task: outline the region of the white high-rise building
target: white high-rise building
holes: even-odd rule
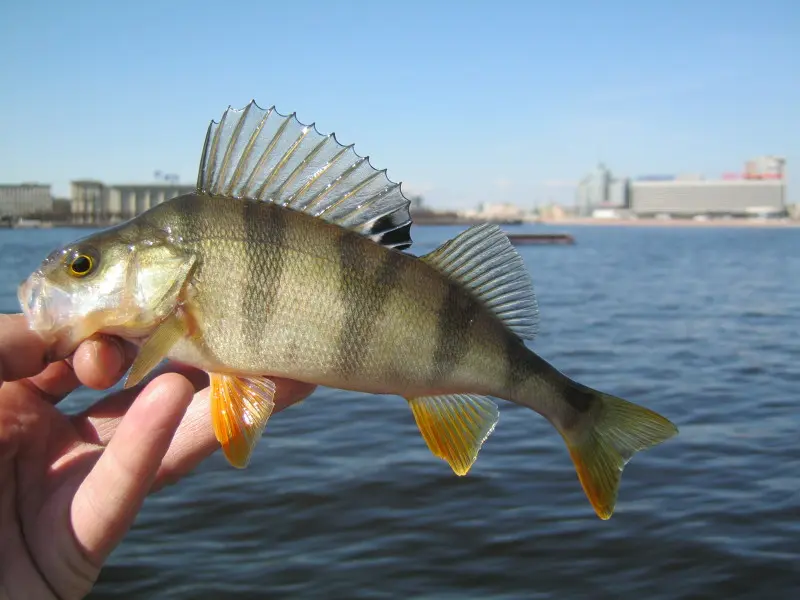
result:
[[[625,208],[628,204],[628,178],[614,178],[610,170],[601,163],[579,182],[576,192],[576,202],[579,216],[591,216],[596,208],[602,207]]]

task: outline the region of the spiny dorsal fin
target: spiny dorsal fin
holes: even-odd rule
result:
[[[482,224],[470,228],[422,258],[431,265],[463,285],[501,320],[513,332],[523,339],[534,339],[538,329],[538,308],[531,279],[523,261],[506,236],[496,224]]]
[[[300,123],[295,114],[281,115],[274,107],[264,110],[253,101],[241,110],[227,108],[219,123],[212,121],[207,132],[197,183],[198,193],[269,201],[326,220],[362,234],[387,247],[405,249],[411,245],[409,201],[402,193],[400,184],[389,181],[385,170],[377,170],[369,163],[369,157],[361,157],[349,146],[340,145],[333,133],[326,135],[320,133],[313,124],[307,125]]]

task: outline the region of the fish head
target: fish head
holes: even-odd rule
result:
[[[82,341],[97,333],[108,333],[136,342],[147,336],[177,306],[195,259],[176,250],[160,232],[144,236],[123,228],[114,228],[89,236],[51,252],[40,265],[18,288],[18,298],[30,328],[38,333],[51,347],[55,358],[63,358],[70,355]]]

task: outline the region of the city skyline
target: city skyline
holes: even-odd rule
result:
[[[586,1],[552,5],[499,2],[489,4],[465,3],[459,11],[411,1],[398,8],[357,2],[350,12],[319,2],[296,3],[291,9],[244,3],[245,22],[222,12],[212,3],[43,5],[40,1],[0,6],[0,49],[6,60],[5,78],[15,83],[0,98],[0,182],[39,181],[52,184],[54,196],[68,196],[71,179],[92,178],[110,182],[150,182],[155,169],[179,175],[181,183],[194,183],[206,126],[230,104],[241,108],[252,98],[312,122],[369,157],[410,195],[421,194],[436,208],[466,207],[489,201],[532,205],[552,201],[573,204],[577,181],[598,162],[605,162],[619,175],[694,172],[711,177],[738,170],[749,156],[772,153],[786,158],[788,175],[800,157],[800,82],[788,75],[800,69],[800,42],[793,34],[800,25],[800,4],[775,0],[764,3],[754,17],[751,2],[675,2],[665,6],[611,2],[598,6]],[[798,202],[796,190],[787,201]]]
[[[787,193],[788,187],[784,170],[785,158],[768,155],[745,161],[741,170],[707,176],[701,173],[665,174],[647,174],[638,176],[618,175],[604,163],[600,162],[569,186],[573,195],[560,201],[538,202],[528,202],[511,200],[499,201],[493,198],[481,199],[473,205],[458,204],[444,208],[419,193],[405,193],[413,204],[424,204],[426,208],[467,211],[485,205],[513,205],[525,210],[530,210],[556,204],[572,207],[583,213],[588,205],[584,187],[587,181],[597,177],[598,172],[604,172],[612,185],[607,192],[610,196],[594,202],[596,208],[609,201],[611,205],[622,205],[620,183],[627,187],[629,183],[638,180],[650,180],[661,181],[670,179],[727,183],[754,178],[779,179],[783,191],[780,205],[793,206]],[[137,188],[160,190],[161,202],[171,197],[169,190],[175,190],[174,195],[189,193],[194,189],[195,182],[183,182],[177,175],[156,171],[151,179],[137,182],[110,182],[101,178],[70,179],[67,195],[56,195],[51,183],[42,181],[0,182],[0,188],[46,187],[53,200],[67,200],[81,204],[85,202],[83,192],[76,193],[84,183],[103,188],[114,194]],[[120,208],[119,212],[132,216],[135,211],[121,209],[123,200],[118,196],[115,202]],[[781,165],[777,172],[774,167],[764,168],[764,161]],[[73,212],[82,213],[82,209]]]

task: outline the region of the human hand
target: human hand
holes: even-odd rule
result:
[[[55,406],[81,384],[103,390],[115,384],[130,366],[136,350],[116,339],[103,336],[83,343],[69,359],[49,363],[47,346],[39,336],[29,330],[23,315],[0,315],[0,544],[0,598],[81,598],[90,591],[106,559],[130,528],[147,495],[183,477],[219,447],[212,429],[208,392],[208,378],[202,371],[171,363],[153,381],[110,395],[77,416],[66,416]],[[275,413],[308,396],[315,386],[276,378]]]

